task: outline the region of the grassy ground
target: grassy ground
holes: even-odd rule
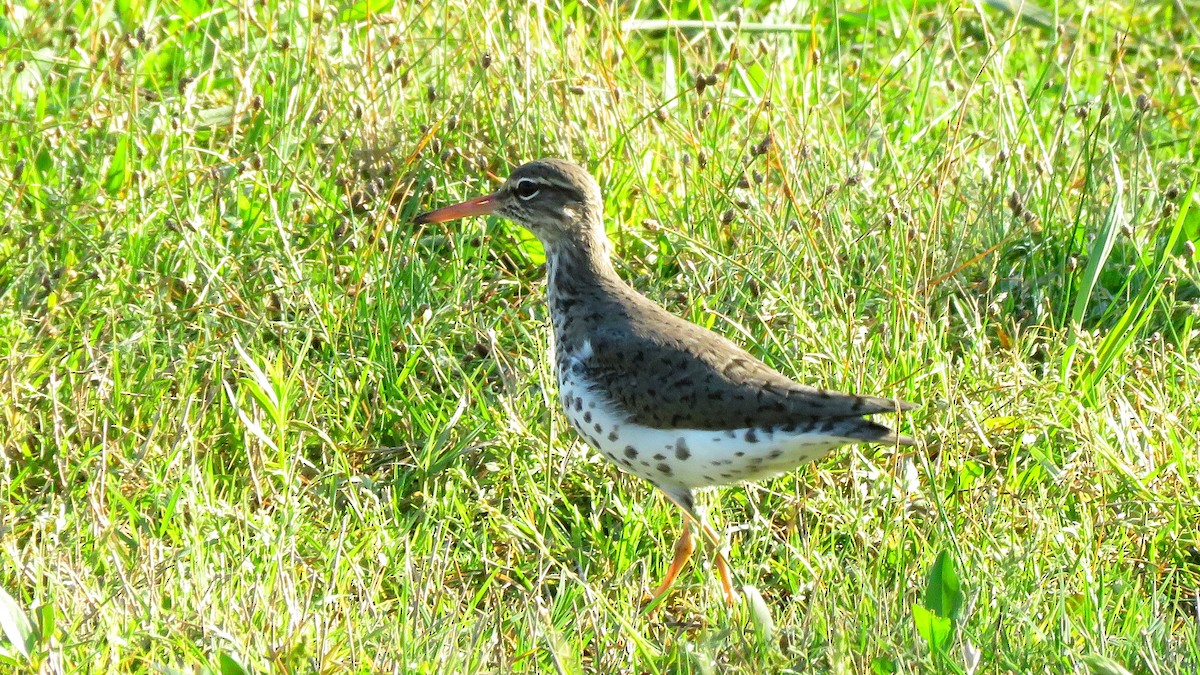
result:
[[[751,2],[739,29],[657,31],[623,21],[669,17],[658,4],[405,2],[378,13],[317,3],[17,3],[0,4],[0,209],[0,670],[122,672],[578,672],[1095,672],[1174,673],[1200,669],[1200,337],[1198,149],[1200,66],[1197,2],[1065,3],[1056,14],[1015,17],[988,4],[871,2],[788,11],[789,3]],[[680,517],[665,499],[591,455],[559,417],[549,365],[540,249],[527,233],[499,220],[416,228],[413,214],[487,190],[520,161],[551,154],[581,161],[601,179],[620,273],[671,310],[728,335],[799,380],[923,403],[899,425],[923,440],[915,452],[853,447],[767,484],[712,492],[702,499],[729,540],[738,582],[755,588],[762,601],[728,609],[703,564],[692,565],[656,616],[639,613],[639,596],[663,573]],[[740,18],[693,8],[675,18]]]

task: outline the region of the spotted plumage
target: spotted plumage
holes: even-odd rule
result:
[[[540,160],[518,167],[495,194],[418,216],[418,222],[437,222],[492,212],[526,226],[541,240],[547,254],[547,302],[550,309],[560,401],[567,419],[586,442],[619,468],[655,484],[713,539],[717,538],[694,505],[693,489],[768,478],[819,458],[840,445],[859,442],[911,445],[914,441],[865,416],[911,409],[913,405],[897,400],[839,393],[794,382],[720,335],[676,317],[635,291],[617,275],[611,263],[599,186],[584,169],[563,160]],[[685,525],[670,571],[653,596],[664,594],[692,552],[691,529]],[[716,562],[726,596],[732,599],[733,591],[723,555],[718,554]]]

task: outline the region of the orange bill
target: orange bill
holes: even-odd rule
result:
[[[413,221],[418,224],[433,223],[439,223],[474,216],[491,214],[498,204],[498,196],[495,193],[469,200],[462,203],[438,209],[418,215]]]

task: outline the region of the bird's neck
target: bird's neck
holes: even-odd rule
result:
[[[608,286],[612,281],[621,282],[612,265],[610,257],[610,244],[605,237],[590,239],[584,242],[554,243],[545,246],[547,261],[547,274],[548,292],[552,294],[557,293],[574,294]]]
[[[622,297],[633,291],[616,273],[611,263],[607,239],[597,239],[589,245],[547,246],[547,302],[550,310],[557,350],[571,352],[585,339],[588,328],[612,316]]]

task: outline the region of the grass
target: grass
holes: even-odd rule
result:
[[[1051,672],[1185,673],[1200,669],[1200,288],[1200,195],[1196,195],[1200,87],[1194,3],[1066,3],[1024,19],[990,5],[864,2],[791,13],[784,3],[750,2],[744,14],[650,4],[429,2],[339,6],[319,3],[18,3],[0,10],[0,88],[3,92],[0,263],[0,668],[28,672]],[[679,516],[665,499],[590,454],[560,419],[549,365],[540,248],[528,234],[497,220],[417,228],[413,214],[484,191],[522,161],[551,154],[579,160],[601,179],[620,273],[667,308],[729,336],[799,380],[921,402],[899,425],[922,440],[916,452],[852,447],[774,481],[702,497],[729,543],[738,583],[753,585],[762,601],[728,609],[703,564],[692,564],[657,615],[641,614],[638,598],[664,571]],[[654,30],[629,18],[744,21],[743,28]]]

